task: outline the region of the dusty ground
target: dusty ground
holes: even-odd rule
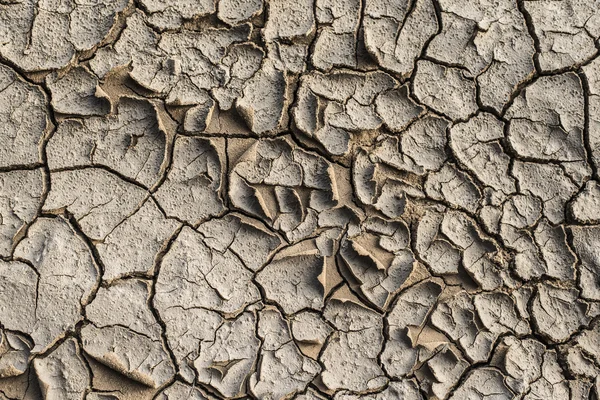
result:
[[[473,400],[598,400],[600,387],[600,0],[0,0],[0,399],[99,400],[190,399],[403,400],[432,399]]]

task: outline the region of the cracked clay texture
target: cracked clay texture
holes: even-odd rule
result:
[[[600,400],[600,0],[0,0],[0,400]]]

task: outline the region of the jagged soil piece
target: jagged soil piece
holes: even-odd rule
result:
[[[419,101],[436,111],[447,116],[453,120],[466,120],[477,111],[478,107],[476,101],[476,84],[472,80],[465,76],[463,71],[454,67],[448,67],[428,61],[422,60],[417,62],[417,69],[414,75],[414,94]]]
[[[587,142],[589,146],[589,150],[591,154],[587,154],[596,168],[600,167],[600,71],[600,58],[595,58],[592,62],[582,67],[584,78],[587,82],[589,94],[587,92],[589,121],[588,124],[588,133]]]
[[[500,112],[507,103],[519,84],[534,73],[533,57],[535,52],[533,39],[529,35],[524,17],[519,10],[517,2],[509,0],[501,0],[492,5],[482,1],[472,2],[465,0],[440,0],[442,31],[431,42],[427,48],[426,55],[440,62],[463,67],[467,76],[476,78],[479,88],[479,98],[484,106],[491,107]]]
[[[0,260],[0,322],[4,329],[24,332],[28,332],[36,322],[37,295],[38,281],[38,271],[27,264],[19,261],[8,261]],[[5,348],[7,344],[6,332],[2,330],[2,347]],[[1,356],[0,361],[4,363],[4,355]]]
[[[117,104],[115,113],[105,117],[93,117],[86,119],[68,119],[61,123],[49,142],[47,148],[49,166],[51,170],[86,166],[105,166],[147,187],[152,187],[160,178],[167,162],[167,138],[157,114],[155,106],[147,100],[124,97]]]
[[[554,343],[560,343],[569,339],[582,325],[586,325],[591,321],[587,314],[589,305],[586,302],[579,299],[579,291],[575,289],[563,289],[550,284],[541,283],[537,285],[537,291],[533,300],[532,307],[532,314],[534,330],[543,337]]]
[[[420,351],[427,347],[427,343],[419,343],[419,336],[428,318],[445,286],[441,280],[434,279],[422,282],[407,289],[400,294],[387,317],[387,333],[389,337],[381,354],[381,361],[387,372],[394,378],[400,378],[411,373],[418,361]]]
[[[321,25],[314,43],[314,47],[312,57],[312,64],[316,67],[322,70],[329,70],[333,67],[346,67],[353,68],[357,66],[356,48],[357,46],[357,37],[360,20],[361,4],[360,0],[316,0],[316,16],[318,24]]]
[[[43,174],[41,169],[33,170],[17,170],[0,173],[0,256],[8,257],[11,254],[12,248],[15,243],[15,237],[28,225],[32,222],[41,207],[42,198],[44,190],[44,181]]]
[[[15,249],[15,256],[31,262],[30,271],[23,271],[22,283],[30,287],[27,291],[29,296],[33,296],[33,301],[25,298],[23,304],[8,296],[4,301],[15,312],[14,317],[17,321],[2,322],[6,328],[27,333],[34,341],[33,352],[42,352],[67,332],[74,330],[75,326],[82,318],[82,310],[89,300],[97,284],[99,272],[90,250],[86,243],[63,218],[39,218],[29,229],[26,236]],[[24,268],[26,264],[19,264]]]
[[[95,298],[86,308],[86,315],[91,324],[83,328],[81,334],[84,350],[95,359],[128,377],[151,387],[158,388],[170,380],[176,371],[172,363],[169,354],[163,345],[161,335],[162,329],[149,306],[150,292],[150,282],[137,279],[121,280],[107,288],[102,287],[98,291]]]
[[[495,293],[485,293],[477,294],[472,300],[482,325],[491,332],[496,334],[513,333],[520,336],[531,334],[529,323],[519,315],[514,299],[510,296],[501,292]]]
[[[185,137],[179,136],[175,141],[172,164],[164,182],[159,186],[154,195],[168,217],[173,217],[191,224],[197,224],[219,214],[224,211],[223,191],[225,175],[225,147],[223,139],[209,139]]]
[[[16,376],[23,374],[27,369],[32,345],[26,337],[20,334],[4,330],[0,330],[0,378],[4,378]]]
[[[284,0],[272,0],[268,2],[267,15],[268,17],[264,28],[262,34],[267,42],[271,42],[277,40],[286,40],[291,41],[305,37],[313,33],[315,28],[314,7],[314,0],[300,0],[291,2]]]
[[[257,365],[257,371],[250,378],[249,382],[250,390],[258,399],[289,398],[295,393],[303,391],[321,370],[321,366],[315,361],[303,355],[292,340],[288,323],[274,306],[260,310],[257,333],[262,340],[262,346]]]
[[[453,164],[446,164],[437,172],[433,172],[429,174],[425,183],[425,191],[429,197],[439,201],[443,201],[472,213],[476,212],[482,197],[480,191],[469,175],[456,168]]]
[[[389,399],[408,400],[423,400],[423,397],[419,390],[417,383],[413,380],[406,379],[401,381],[393,381],[383,390],[377,393],[360,395],[350,393],[346,391],[342,391],[336,394],[333,398],[335,400],[385,400]]]
[[[153,388],[158,388],[172,379],[175,373],[175,369],[166,350],[160,340],[153,340],[146,336],[135,332],[123,326],[115,325],[98,328],[91,324],[84,327],[81,331],[81,336],[85,352],[95,359],[126,376]]]
[[[142,202],[149,195],[146,191],[135,185],[127,182],[112,173],[100,168],[88,168],[86,169],[68,170],[51,173],[51,189],[43,206],[43,211],[60,211],[65,209],[74,216],[85,235],[96,240],[102,240],[133,213],[137,210]]]
[[[0,37],[4,38],[0,47],[0,55],[16,65],[21,69],[28,71],[38,71],[54,69],[59,69],[68,65],[76,56],[78,52],[92,49],[99,44],[110,31],[116,21],[118,14],[125,9],[129,2],[125,0],[108,0],[96,3],[81,3],[70,0],[60,4],[49,2],[28,1],[19,2],[9,2],[0,4]]]
[[[230,172],[229,197],[234,207],[260,219],[269,226],[283,233],[288,240],[299,241],[312,235],[317,228],[318,213],[337,205],[338,195],[333,166],[321,156],[297,147],[287,138],[257,140],[239,157]]]
[[[172,29],[179,28],[182,24],[184,19],[190,19],[202,17],[212,14],[216,11],[216,0],[181,0],[177,1],[173,0],[143,0],[140,2],[143,7],[150,15],[149,20],[156,26],[163,29]],[[165,20],[172,21],[171,24],[164,24],[156,23]]]
[[[121,325],[141,335],[143,335],[153,340],[159,340],[161,333],[161,327],[155,319],[152,312],[148,306],[148,302],[150,293],[150,282],[143,280],[134,278],[119,281],[107,287],[102,287],[98,290],[94,299],[86,308],[86,317],[96,328],[102,328],[117,325]]]
[[[556,224],[563,222],[565,216],[564,209],[567,202],[578,191],[578,187],[561,166],[554,164],[547,164],[528,162],[515,161],[512,169],[513,175],[518,182],[521,192],[527,191],[541,199],[543,203],[543,213],[551,223]]]
[[[155,398],[157,400],[177,400],[181,399],[192,400],[208,400],[213,398],[211,397],[207,397],[201,390],[196,387],[192,386],[177,381],[172,384],[160,392]]]
[[[223,252],[227,249],[231,250],[243,262],[245,267],[255,271],[260,269],[270,260],[277,250],[282,244],[281,238],[272,232],[260,222],[245,216],[238,214],[229,214],[221,218],[210,220],[200,225],[197,230],[204,236],[204,242],[212,248],[219,252]]]
[[[436,171],[440,169],[448,157],[446,148],[447,144],[446,130],[449,124],[447,120],[429,114],[410,125],[399,138],[395,136],[383,136],[376,146],[373,153],[383,163],[400,170],[422,175],[429,171]]]
[[[363,19],[364,38],[366,49],[382,68],[392,71],[404,77],[409,76],[413,70],[415,61],[421,54],[424,46],[438,30],[438,23],[433,0],[421,0],[411,1],[403,0],[390,4],[383,0],[365,0]]]
[[[516,191],[515,180],[509,173],[510,157],[504,150],[502,142],[504,135],[504,124],[489,113],[480,113],[467,121],[455,124],[449,130],[453,152],[461,163],[465,165],[483,184],[506,194]]]
[[[585,224],[596,224],[600,223],[600,187],[596,181],[590,180],[586,184],[582,191],[578,193],[570,204],[570,211],[577,222]]]
[[[465,370],[469,367],[469,363],[463,359],[459,350],[452,347],[447,347],[442,349],[431,358],[418,370],[415,373],[420,383],[421,388],[426,390],[427,394],[433,398],[445,399],[450,395],[454,387],[459,381]]]
[[[409,85],[404,85],[397,88],[384,92],[377,96],[375,101],[377,113],[382,119],[386,127],[391,131],[399,133],[403,131],[410,123],[423,114],[424,108],[416,103],[409,97],[410,91]]]
[[[22,375],[27,369],[31,352],[31,342],[24,336],[20,334],[2,330],[0,332],[0,378],[7,378]]]
[[[159,209],[155,201],[150,198],[143,204],[141,208],[118,225],[106,236],[102,242],[95,244],[104,266],[104,272],[103,279],[107,281],[133,275],[153,275],[157,255],[163,248],[180,224],[175,220],[166,218]]]
[[[375,312],[355,302],[331,299],[324,311],[324,317],[337,329],[330,337],[318,360],[324,367],[321,377],[324,385],[330,390],[339,390],[344,389],[357,392],[374,391],[384,388],[388,380],[378,362],[378,357],[384,341],[383,332],[383,321],[381,316]]]
[[[416,233],[416,250],[421,258],[432,272],[437,275],[441,274],[448,275],[458,273],[461,262],[461,252],[453,243],[440,232],[440,227],[443,220],[443,215],[437,212],[428,211],[419,222]]]
[[[410,235],[407,225],[400,221],[388,221],[377,218],[371,218],[365,223],[361,233],[355,236],[344,237],[340,245],[340,258],[350,274],[347,278],[351,285],[356,287],[369,303],[382,310],[387,309],[391,300],[412,272],[415,259],[410,248]]]
[[[540,47],[539,64],[543,71],[554,71],[581,64],[598,53],[595,43],[600,36],[600,12],[595,4],[573,0],[554,2],[550,0],[535,1],[531,0],[525,0],[522,5],[529,16]]]
[[[470,399],[468,400],[511,400],[516,398],[515,395],[505,383],[505,378],[499,370],[485,367],[481,367],[473,370],[468,374],[466,379],[462,383],[453,393],[448,400]]]
[[[193,105],[206,103],[208,91],[226,85],[226,77],[229,72],[227,66],[221,63],[229,48],[236,43],[246,42],[250,32],[250,26],[245,24],[230,29],[210,28],[199,31],[184,29],[158,34],[149,26],[142,11],[137,11],[127,18],[126,27],[114,44],[100,49],[90,61],[90,67],[95,74],[102,78],[113,69],[131,64],[130,76],[140,85],[157,93],[164,97],[167,104],[176,105]],[[199,11],[196,3],[189,12]]]
[[[202,234],[186,226],[179,234],[163,258],[156,284],[155,306],[160,310],[175,306],[187,308],[196,307],[214,310],[229,314],[237,314],[249,304],[260,300],[260,293],[252,281],[253,274],[231,250],[220,251],[211,244],[206,242]]]
[[[312,72],[303,76],[297,94],[298,100],[293,108],[292,113],[295,126],[306,136],[315,140],[329,153],[333,155],[346,155],[349,151],[352,137],[364,131],[377,129],[381,126],[383,121],[376,111],[375,100],[378,94],[386,90],[394,88],[396,82],[391,76],[383,72],[378,71],[363,73],[344,71],[328,73]]]
[[[308,311],[301,311],[293,316],[290,320],[291,324],[291,330],[294,340],[302,344],[314,344],[320,346],[324,344],[328,336],[333,330],[333,328],[327,324],[320,314]]]
[[[576,74],[571,72],[561,75],[542,77],[524,89],[507,111],[506,116],[510,121],[508,128],[508,139],[512,148],[520,157],[541,161],[552,161],[559,162],[566,166],[567,172],[576,182],[580,182],[590,175],[590,167],[587,163],[586,152],[583,141],[584,127],[584,95],[581,81]]]
[[[48,133],[50,129],[50,119],[48,113],[48,101],[42,89],[24,80],[12,69],[0,63],[0,124],[2,128],[0,132],[0,167],[19,166],[36,164],[41,162],[40,143]],[[6,16],[2,11],[6,12],[5,8],[11,8],[3,2],[0,6],[0,21],[5,20]],[[1,24],[0,37],[7,38],[8,32],[2,33],[9,22],[5,25]],[[10,17],[14,21],[18,20],[18,13]],[[14,3],[13,8],[18,8],[24,3]],[[2,44],[0,44],[0,55],[2,51]]]
[[[533,399],[541,397],[553,399],[570,398],[568,384],[562,369],[557,360],[557,354],[555,350],[550,350],[537,340],[531,339],[520,340],[508,335],[497,348],[498,365],[507,373],[507,385],[516,393],[525,395],[524,399]]]
[[[229,74],[226,74],[226,82],[223,86],[212,89],[212,95],[218,103],[220,110],[230,110],[234,105],[237,98],[241,96],[244,88],[247,81],[254,76],[261,67],[264,56],[265,55],[263,49],[252,43],[233,44],[222,61],[222,65],[228,68]],[[269,77],[277,79],[279,74],[275,71],[269,70]],[[274,100],[277,101],[277,93],[274,93]],[[259,88],[262,90],[269,90],[265,88]],[[219,4],[224,4],[222,0]],[[263,70],[263,79],[265,78]],[[271,66],[266,67],[271,69]]]
[[[110,99],[99,86],[99,82],[97,77],[84,67],[77,67],[62,75],[55,72],[46,77],[46,83],[52,95],[52,99],[51,104],[56,113],[80,115],[83,116],[104,115],[108,114],[111,109]]]
[[[292,314],[306,308],[321,310],[324,304],[325,290],[325,275],[326,261],[325,256],[314,247],[309,250],[302,251],[302,243],[299,243],[297,251],[293,248],[287,248],[285,253],[278,253],[270,263],[256,275],[256,281],[264,290],[267,299],[277,302],[287,314]]]
[[[223,397],[232,398],[243,396],[246,384],[251,374],[256,361],[261,342],[256,336],[256,328],[257,318],[252,312],[245,312],[236,318],[224,322],[217,330],[212,339],[208,339],[203,342],[200,348],[198,357],[193,364],[198,373],[198,381],[203,383],[218,391]]]
[[[600,226],[592,226],[590,227],[572,227],[571,230],[573,237],[573,244],[574,250],[579,257],[581,263],[579,267],[579,275],[578,282],[581,288],[581,293],[582,297],[598,301],[600,298],[600,254],[597,249],[600,248]]]
[[[79,345],[75,339],[69,338],[62,343],[55,349],[47,355],[41,358],[36,358],[33,362],[34,368],[44,400],[84,400],[86,394],[91,384],[91,378],[89,368],[80,352]]]
[[[237,25],[250,19],[261,12],[263,8],[263,0],[220,0],[218,3],[218,8],[217,17],[224,22],[230,25]]]
[[[251,78],[246,83],[243,89],[242,94],[237,100],[236,105],[236,109],[243,118],[252,132],[261,135],[272,133],[276,133],[283,130],[282,124],[284,115],[287,109],[287,84],[284,72],[276,69],[271,62],[265,61],[259,71]]]
[[[463,291],[448,299],[439,303],[431,316],[431,322],[438,329],[446,334],[462,348],[467,358],[472,362],[482,362],[487,361],[490,355],[498,334],[487,330],[477,315],[477,310],[470,295]]]

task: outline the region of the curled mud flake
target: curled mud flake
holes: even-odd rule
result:
[[[582,67],[584,77],[587,82],[588,88],[587,98],[588,102],[588,131],[587,142],[589,146],[589,152],[588,157],[591,157],[592,162],[597,170],[600,165],[600,71],[600,58],[595,58],[592,62]]]
[[[232,26],[240,24],[250,19],[254,16],[262,12],[264,5],[262,0],[219,0],[217,16],[224,22]]]
[[[102,328],[97,328],[93,325],[88,325],[81,330],[81,336],[85,352],[94,359],[127,377],[153,388],[158,388],[168,382],[174,377],[175,369],[166,350],[159,340],[153,340],[120,325],[109,326]]]
[[[283,124],[284,114],[287,110],[287,84],[284,72],[277,70],[270,61],[266,61],[258,72],[246,82],[241,95],[237,100],[236,107],[237,111],[241,115],[252,132],[261,135],[267,135],[271,133],[277,133],[284,130]]]
[[[305,247],[301,241],[296,247],[298,251],[292,247],[276,255],[268,265],[256,275],[256,280],[264,289],[267,299],[277,302],[287,314],[292,314],[306,308],[321,310],[324,304],[326,276],[326,257],[317,249],[316,244],[310,243]]]
[[[571,213],[577,222],[584,224],[596,224],[600,223],[600,187],[596,181],[589,180],[581,191],[577,194],[569,205]]]
[[[81,354],[81,350],[79,345],[75,339],[69,338],[47,355],[41,358],[37,358],[33,361],[33,365],[44,400],[83,400],[91,384],[91,376],[86,362]]]
[[[457,123],[450,128],[451,148],[457,159],[471,171],[483,184],[506,194],[510,194],[516,190],[515,179],[509,174],[509,169],[511,157],[505,152],[501,142],[504,137],[504,123],[487,113],[481,113],[465,122]]]
[[[387,331],[388,337],[381,355],[381,361],[387,372],[394,378],[401,378],[409,375],[420,361],[420,354],[432,355],[431,351],[446,340],[442,335],[435,335],[432,330],[425,328],[425,324],[439,297],[445,286],[441,280],[435,279],[419,283],[401,292],[387,317]]]
[[[409,400],[423,400],[423,397],[419,389],[418,385],[414,379],[407,379],[399,381],[391,381],[386,388],[378,392],[370,394],[354,394],[349,391],[340,391],[332,398],[335,400],[384,400],[388,399]]]
[[[261,343],[256,334],[256,328],[257,318],[252,312],[245,312],[236,318],[224,322],[216,331],[212,339],[206,340],[200,346],[198,358],[192,363],[198,374],[198,381],[209,386],[225,397],[234,398],[243,396],[245,392],[245,387],[256,361]]]
[[[295,125],[303,135],[315,140],[329,153],[336,156],[346,155],[350,150],[350,145],[354,138],[359,139],[361,132],[366,132],[380,128],[383,122],[377,111],[375,100],[381,92],[394,88],[396,81],[389,75],[379,71],[363,73],[343,71],[326,74],[315,72],[304,75],[301,80],[297,95],[298,99],[292,110],[292,114]]]
[[[205,240],[202,234],[186,226],[178,235],[163,258],[156,284],[155,306],[160,310],[178,306],[187,309],[196,307],[234,315],[240,312],[248,305],[259,300],[261,295],[252,281],[253,274],[231,250],[220,251]]]
[[[118,282],[106,288],[100,288],[94,299],[86,308],[86,315],[91,324],[84,327],[81,332],[83,348],[90,356],[118,372],[132,379],[154,388],[161,387],[173,377],[175,370],[168,353],[162,342],[161,335],[162,329],[148,304],[150,296],[150,282],[137,279],[130,279]]]
[[[356,48],[357,46],[357,37],[360,20],[361,4],[359,0],[344,1],[340,0],[316,0],[316,16],[318,24],[321,25],[315,42],[312,57],[312,64],[316,67],[322,70],[329,70],[333,67],[346,67],[353,68],[357,66]]]
[[[584,96],[582,84],[579,77],[573,72],[560,75],[542,77],[524,89],[507,111],[506,116],[510,121],[508,127],[508,140],[518,156],[528,159],[547,162],[552,161],[562,164],[570,177],[580,184],[591,175],[591,166],[587,163],[584,141]]]
[[[451,298],[439,303],[431,316],[431,321],[435,327],[450,337],[464,352],[470,362],[484,362],[488,360],[495,342],[499,334],[488,330],[484,327],[484,323],[479,319],[472,297],[465,292],[461,292]]]
[[[387,309],[394,295],[398,292],[413,270],[415,259],[409,247],[410,237],[408,229],[405,223],[387,221],[377,218],[366,220],[361,235],[343,237],[340,247],[340,257],[344,267],[342,273],[351,286],[360,292],[367,302],[382,310]]]
[[[110,99],[99,86],[99,82],[97,77],[84,67],[76,67],[62,76],[55,72],[46,77],[46,83],[52,95],[52,99],[51,103],[53,108],[57,113],[87,116],[100,115],[105,115],[109,113],[111,109]]]
[[[153,275],[157,256],[173,233],[181,225],[172,219],[165,218],[157,206],[156,202],[152,199],[148,199],[142,206],[107,235],[102,242],[95,244],[104,267],[104,280],[108,281],[126,276],[142,274],[148,276]]]
[[[230,172],[229,197],[233,206],[260,219],[269,226],[285,235],[287,239],[296,242],[316,234],[319,213],[338,205],[338,189],[333,166],[323,157],[298,148],[287,138],[254,140],[239,157]]]
[[[24,374],[28,367],[32,345],[29,339],[23,335],[4,330],[0,331],[0,378],[5,378],[17,376]]]
[[[565,205],[577,192],[579,188],[570,178],[561,167],[555,164],[543,164],[539,163],[515,161],[512,170],[513,174],[518,182],[521,193],[527,191],[542,200],[543,206],[543,214],[551,223],[556,224],[563,222],[565,215],[564,211]]]

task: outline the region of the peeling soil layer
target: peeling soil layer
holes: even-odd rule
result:
[[[220,399],[289,400],[600,400],[600,0],[0,0],[0,400],[215,400]]]

